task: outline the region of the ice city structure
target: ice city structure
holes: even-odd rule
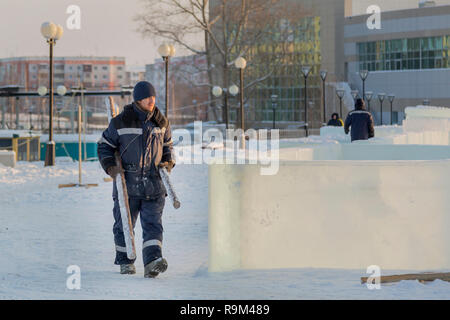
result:
[[[321,137],[325,143],[280,149],[280,162],[278,174],[266,177],[260,174],[260,165],[209,165],[209,270],[214,272],[242,269],[305,268],[329,268],[364,269],[375,264],[383,270],[441,270],[450,268],[450,108],[420,107],[406,108],[406,119],[401,126],[376,127],[376,138],[367,141],[350,143],[342,128],[322,127]]]

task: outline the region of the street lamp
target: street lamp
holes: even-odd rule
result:
[[[373,98],[374,95],[372,91],[368,91],[365,96],[365,100],[367,100],[368,104],[368,112],[370,112],[370,103]]]
[[[391,125],[393,125],[393,104],[395,97],[395,95],[394,94],[390,94],[389,96],[388,94],[388,98],[390,102],[390,113]]]
[[[40,86],[37,91],[39,95],[40,96],[42,97],[46,95],[48,91],[46,87],[44,86]]]
[[[326,123],[326,95],[325,97],[326,91],[326,83],[325,83],[328,72],[327,70],[321,70],[320,72],[320,76],[323,82],[322,99],[323,97],[323,114],[324,126]]]
[[[165,64],[165,82],[166,80],[165,87],[166,108],[165,113],[165,114],[168,119],[169,105],[169,101],[168,80],[168,75],[169,63],[170,57],[174,56],[175,52],[175,47],[171,44],[163,44],[158,48],[158,52],[161,56],[162,57]]]
[[[271,94],[271,98],[273,113],[273,129],[275,129],[276,113],[277,103],[278,99],[278,95],[274,95],[276,94],[272,95]]]
[[[214,86],[212,90],[212,94],[216,97],[220,97],[224,92],[224,118],[226,125],[226,129],[230,128],[229,127],[229,120],[228,99],[228,93],[232,95],[232,96],[236,96],[239,92],[239,88],[235,85],[233,85],[228,88],[222,88],[218,86]]]
[[[360,70],[359,74],[361,79],[363,83],[363,100],[365,97],[365,82],[369,74],[369,71],[367,70]]]
[[[55,143],[53,140],[53,48],[57,41],[61,38],[63,34],[63,30],[62,26],[55,24],[51,22],[46,22],[41,25],[41,33],[46,40],[49,45],[49,139],[47,143],[45,161],[45,166],[53,166],[55,163]]]
[[[354,101],[356,101],[357,98],[359,94],[359,91],[357,90],[352,90],[351,93],[352,96]]]
[[[245,150],[245,132],[244,111],[244,69],[246,68],[247,62],[243,57],[239,57],[239,58],[235,60],[235,67],[239,69],[240,71],[240,99],[241,121],[241,125],[242,133],[241,148]]]
[[[343,99],[345,94],[345,90],[341,89],[337,89],[336,92],[337,95],[340,101],[340,115],[341,119],[343,117],[342,110],[342,99]]]
[[[301,71],[304,77],[304,88],[305,86],[304,93],[304,102],[305,120],[305,129],[306,137],[308,137],[308,126],[307,107],[307,79],[310,73],[311,69],[311,67],[309,66],[303,66],[301,69]]]
[[[383,101],[385,100],[386,94],[384,93],[379,93],[378,96],[378,98],[380,102],[380,115],[381,113],[380,120],[380,124],[383,125]]]

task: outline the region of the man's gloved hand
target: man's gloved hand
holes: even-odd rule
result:
[[[169,174],[175,165],[175,162],[172,160],[168,161],[159,163],[158,167],[161,168],[166,168],[166,170],[167,170]]]
[[[118,166],[112,166],[107,169],[107,174],[113,178],[115,178],[120,172],[120,171]]]

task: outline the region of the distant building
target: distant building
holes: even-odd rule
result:
[[[298,126],[305,120],[305,83],[301,70],[301,66],[311,66],[311,72],[307,81],[307,103],[308,123],[310,128],[318,128],[323,124],[322,83],[320,76],[320,70],[328,70],[326,91],[327,109],[327,120],[339,105],[335,93],[336,83],[344,81],[344,57],[343,30],[345,13],[350,10],[350,4],[346,6],[346,0],[296,0],[295,3],[304,9],[296,12],[297,20],[293,19],[286,21],[280,16],[281,29],[286,37],[280,37],[278,31],[267,34],[267,37],[251,45],[245,57],[251,67],[245,69],[245,80],[249,82],[261,78],[265,79],[246,91],[245,120],[249,127],[258,128],[272,128],[273,114],[271,95],[278,95],[276,114],[277,127]],[[227,85],[239,84],[239,75],[231,66]],[[275,52],[286,52],[282,62],[273,67],[271,60]],[[221,67],[214,70],[214,83],[223,86],[223,76]],[[223,30],[218,22],[213,30],[220,43],[222,36]],[[218,10],[222,2],[216,0],[210,2],[210,11]],[[222,56],[216,52],[212,64],[217,65],[223,65]],[[237,121],[237,112],[230,111],[230,121]],[[287,0],[282,0],[287,8],[295,1]],[[236,32],[231,28],[227,28],[232,32]],[[234,105],[239,106],[238,100]],[[351,96],[349,91],[347,96]]]
[[[125,58],[121,57],[55,57],[53,66],[54,76],[54,89],[63,84],[67,89],[81,85],[88,90],[119,90],[124,85],[128,84],[125,62]],[[21,91],[36,91],[39,86],[49,87],[49,57],[44,57],[32,56],[28,57],[0,58],[0,86],[17,85],[21,87]],[[27,113],[31,111],[42,116],[47,113],[48,100],[37,97],[24,97],[16,100],[9,100],[2,108],[2,117],[7,113]],[[67,96],[63,99],[55,96],[54,103],[56,116],[61,115],[73,118],[78,104],[82,103],[80,99]],[[104,97],[98,96],[85,97],[85,103],[88,114],[88,122],[91,121],[90,116],[93,112],[105,112]],[[119,100],[115,101],[121,106],[125,101]],[[15,127],[11,123],[9,127]]]
[[[382,28],[378,30],[369,30],[366,25],[368,15],[355,16],[346,18],[344,31],[345,43],[345,59],[347,80],[352,88],[359,90],[362,96],[362,82],[359,76],[359,71],[365,69],[370,72],[366,82],[366,92],[371,91],[375,94],[371,104],[371,110],[378,125],[381,119],[380,104],[376,95],[379,93],[394,94],[395,98],[393,106],[393,123],[401,122],[404,116],[404,107],[422,104],[428,104],[440,106],[450,106],[450,92],[448,88],[450,81],[450,6],[435,6],[433,1],[421,1],[417,8],[385,12],[382,12]],[[390,103],[386,100],[383,104],[383,124],[390,124]]]
[[[93,88],[113,90],[119,88],[126,83],[125,58],[121,57],[54,57],[54,84],[56,88],[59,85],[64,85],[69,88],[75,86],[82,82],[85,88]],[[11,84],[23,86],[27,90],[37,89],[40,86],[48,86],[49,80],[49,57],[15,57],[0,59],[0,85],[6,85]]]
[[[128,85],[134,86],[137,82],[145,80],[145,66],[128,66],[126,70],[126,79],[125,83]]]

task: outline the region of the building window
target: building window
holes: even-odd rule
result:
[[[438,37],[386,40],[371,42],[357,44],[358,50],[360,68],[372,71],[387,71],[423,69],[450,68],[449,58],[450,46],[450,36],[438,36]]]

